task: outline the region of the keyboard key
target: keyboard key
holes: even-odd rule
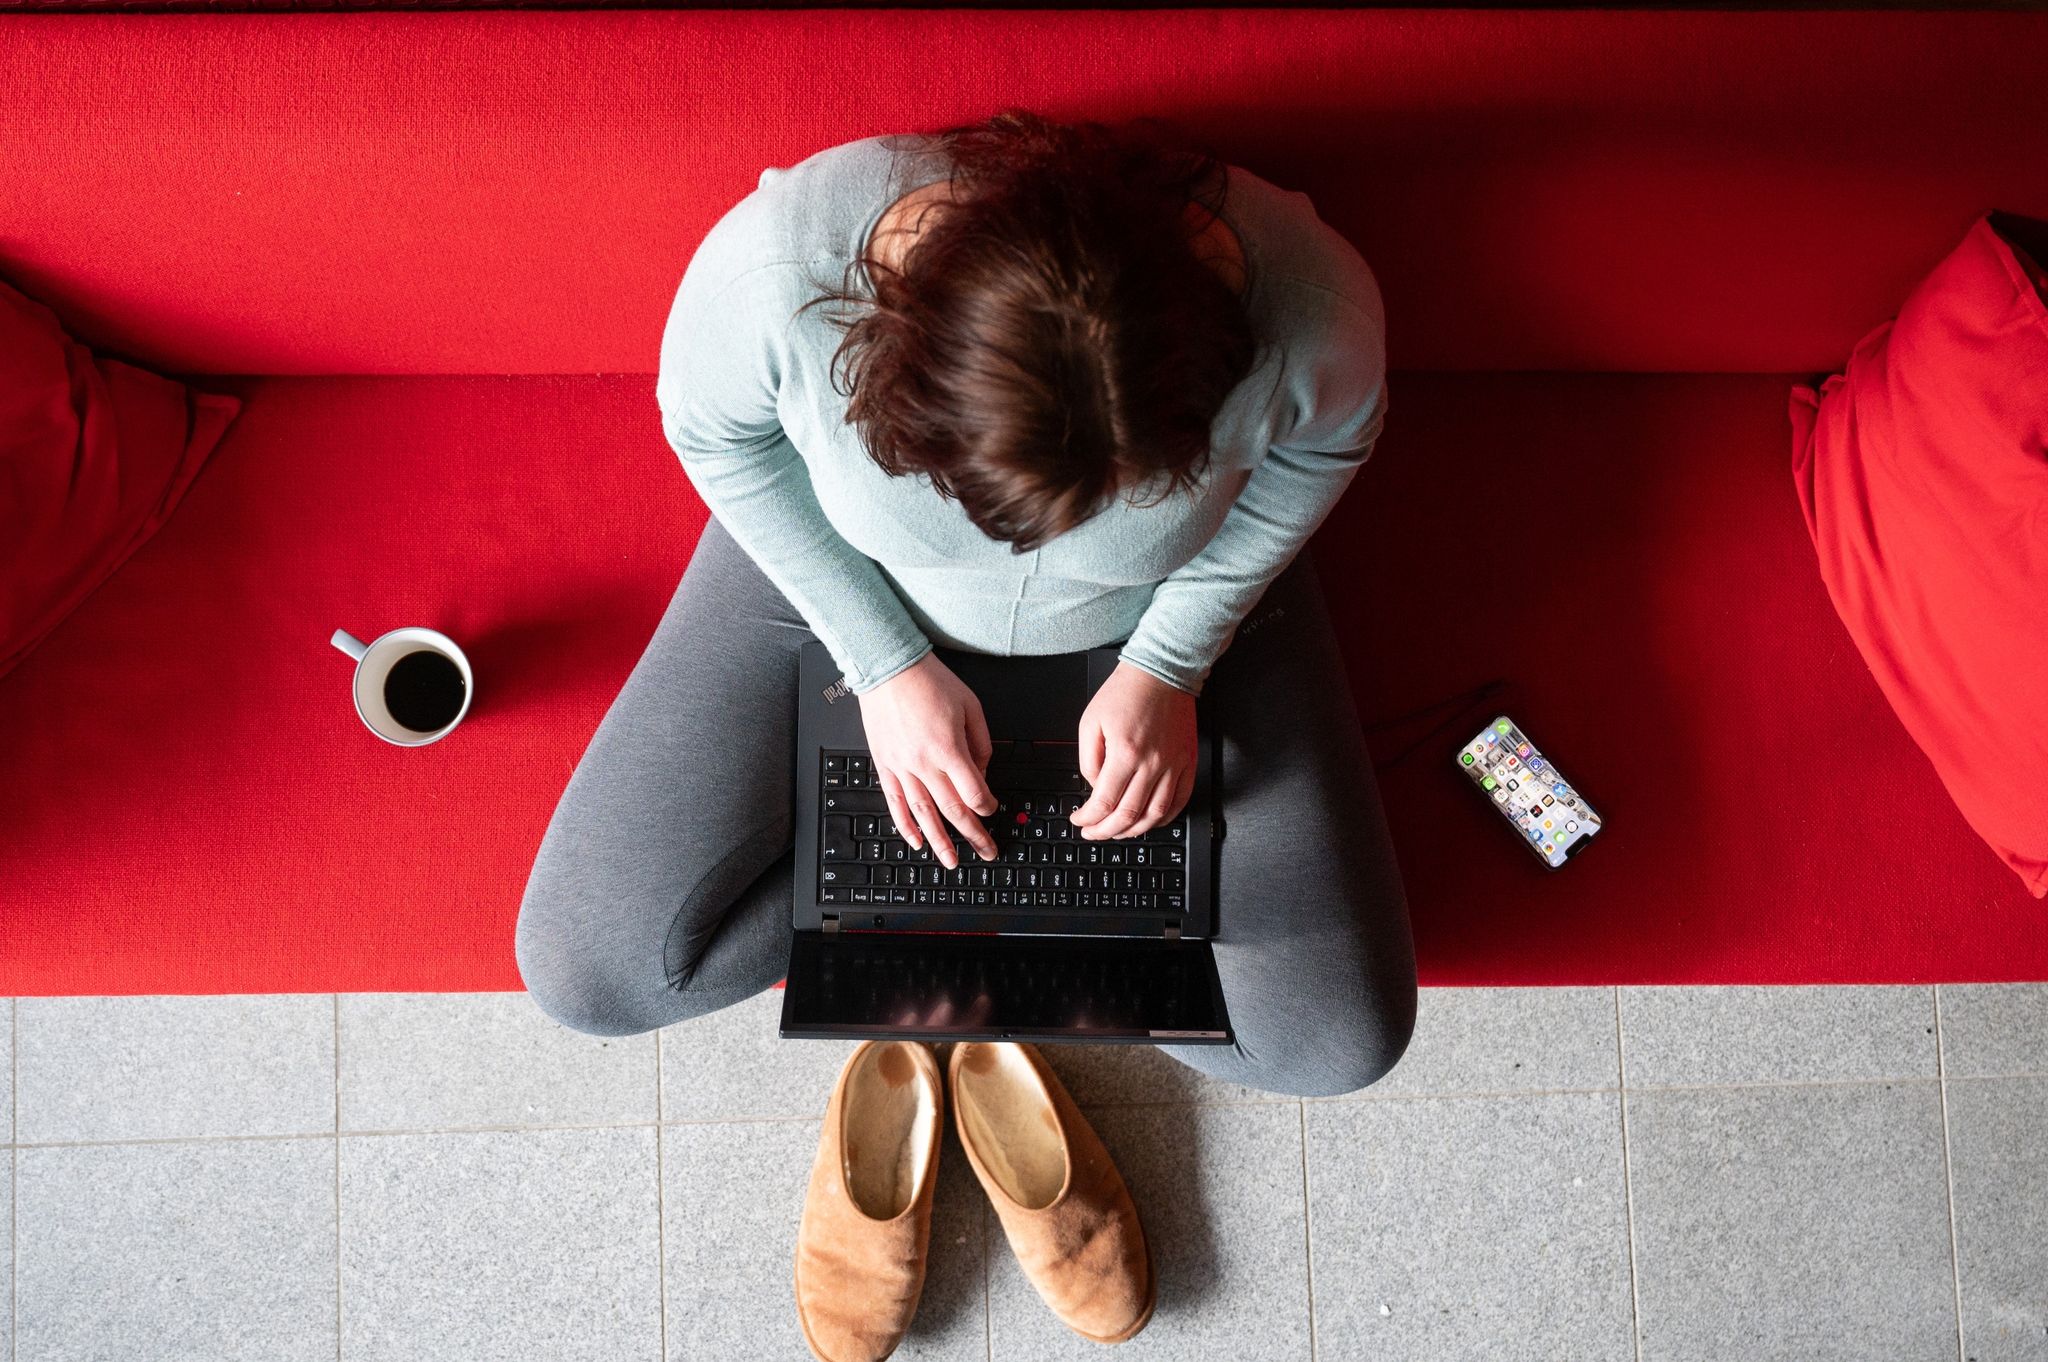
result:
[[[822,819],[822,859],[826,861],[844,861],[857,859],[858,852],[851,830],[853,820],[846,816],[827,816]]]

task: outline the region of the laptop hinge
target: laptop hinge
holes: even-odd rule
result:
[[[1169,921],[1164,924],[1164,937],[1169,940],[1179,940],[1183,934],[1180,922],[1176,921]]]
[[[839,932],[840,926],[840,916],[836,914],[827,914],[822,916],[822,930],[827,933],[835,934]]]

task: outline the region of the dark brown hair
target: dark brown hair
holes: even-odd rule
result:
[[[1221,211],[1227,171],[1154,120],[1063,125],[1019,109],[926,135],[951,176],[943,211],[922,222],[898,272],[874,260],[872,246],[849,265],[842,284],[804,306],[825,302],[854,304],[852,318],[832,318],[845,333],[833,359],[833,387],[849,397],[846,420],[857,427],[868,454],[892,476],[923,474],[989,536],[1025,553],[1093,516],[1119,489],[1130,489],[1133,504],[1156,504],[1177,488],[1191,488],[1207,466],[1211,423],[1227,395],[1253,369],[1256,342],[1242,297],[1197,256],[1190,240]],[[1140,503],[1135,494],[1158,481],[1157,497]],[[858,288],[864,268],[872,294]]]

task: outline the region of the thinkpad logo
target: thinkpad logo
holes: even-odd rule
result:
[[[839,699],[850,693],[850,686],[842,675],[830,685],[821,692],[826,703],[834,703]]]

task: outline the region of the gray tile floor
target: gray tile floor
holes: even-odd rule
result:
[[[1408,1060],[1367,1095],[1301,1103],[1210,1083],[1148,1049],[1054,1050],[1053,1058],[1127,1173],[1154,1241],[1163,1287],[1156,1321],[1122,1353],[1135,1359],[1566,1359],[2018,1362],[2048,1358],[2048,985],[1924,988],[1428,990]],[[20,999],[0,1011],[10,1176],[0,1180],[0,1267],[12,1282],[0,1358],[290,1362],[296,1359],[804,1359],[788,1286],[794,1232],[824,1099],[847,1045],[776,1041],[773,995],[667,1034],[605,1040],[559,1029],[519,994]],[[903,1358],[1035,1362],[1100,1354],[1051,1318],[1021,1274],[951,1136],[942,1157],[928,1286]]]

